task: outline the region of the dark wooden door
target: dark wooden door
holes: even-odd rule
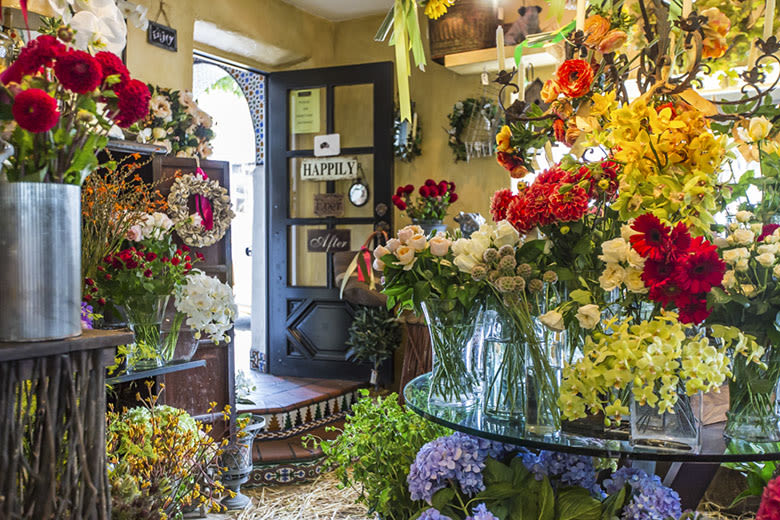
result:
[[[390,201],[393,180],[392,129],[393,99],[393,67],[391,62],[275,73],[269,75],[268,90],[269,122],[268,219],[268,314],[269,370],[272,374],[327,378],[367,379],[369,368],[345,360],[347,332],[353,318],[354,308],[339,298],[331,252],[310,252],[307,237],[316,230],[349,233],[352,250],[357,249],[377,226],[391,227],[392,214]],[[368,202],[358,207],[349,202],[349,192],[355,180],[312,181],[302,179],[301,162],[314,156],[314,137],[318,135],[339,133],[342,158],[355,158],[360,165],[358,172],[369,189]],[[344,195],[344,213],[339,217],[318,218],[314,212],[314,196],[325,193]]]

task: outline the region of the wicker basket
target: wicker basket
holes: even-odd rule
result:
[[[438,59],[450,54],[494,47],[498,21],[491,3],[483,0],[458,0],[453,6],[449,7],[447,14],[436,20],[429,20],[430,42],[431,59]]]

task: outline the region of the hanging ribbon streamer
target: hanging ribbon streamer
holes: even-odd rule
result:
[[[418,17],[417,5],[415,0],[395,0],[393,15],[394,30],[389,44],[395,47],[396,71],[401,121],[411,121],[412,117],[409,84],[409,78],[411,74],[411,64],[409,58],[410,49],[416,65],[423,71],[426,64],[424,48],[422,41]]]
[[[556,31],[537,39],[532,42],[528,39],[526,39],[516,46],[514,55],[516,63],[519,67],[525,48],[539,48],[548,43],[557,43],[564,40],[569,33],[575,29],[575,21],[573,21]]]
[[[202,221],[202,225],[206,230],[211,231],[214,225],[213,212],[212,206],[208,198],[202,195],[195,195],[195,204],[197,213],[201,216]],[[198,167],[195,174],[201,176],[204,180],[208,180],[208,177],[202,169]]]
[[[373,285],[372,253],[364,245],[361,249],[361,256],[357,265],[358,277],[358,281],[366,283],[369,283],[369,278]]]

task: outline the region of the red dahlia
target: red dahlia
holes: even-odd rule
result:
[[[693,241],[690,254],[686,255],[675,275],[677,284],[688,293],[706,293],[714,286],[720,286],[727,265],[718,256],[715,246],[698,236]]]
[[[675,301],[675,305],[679,308],[679,319],[682,323],[689,324],[691,323],[698,324],[702,322],[708,317],[710,313],[707,308],[707,304],[706,299],[703,294],[681,293]]]
[[[769,481],[769,482],[764,489],[762,496],[761,503],[757,513],[756,520],[780,520],[780,477],[777,477]]]
[[[543,226],[551,224],[554,220],[550,204],[550,199],[553,191],[558,189],[556,185],[539,184],[535,182],[527,191],[524,197],[525,203],[523,210],[525,220],[530,227]]]
[[[515,196],[510,189],[502,189],[504,190],[499,190],[494,193],[491,199],[491,206],[490,211],[494,222],[499,222],[507,218],[507,210],[509,205],[515,198]]]
[[[123,128],[127,128],[137,121],[143,119],[148,113],[151,95],[146,84],[138,80],[131,79],[120,84],[116,90],[118,98],[118,113],[115,119],[116,124]]]
[[[119,75],[121,83],[130,79],[129,71],[120,58],[110,52],[102,51],[97,53],[94,57],[100,64],[103,72],[102,79],[103,81],[110,76],[115,75]]]
[[[587,193],[582,187],[575,185],[564,193],[560,193],[559,188],[552,189],[550,199],[550,206],[552,214],[559,220],[565,222],[577,221],[584,216],[588,208],[588,198]]]
[[[446,194],[449,188],[449,183],[443,180],[439,182],[438,186],[439,194],[442,195]]]
[[[531,223],[526,220],[525,204],[527,200],[523,197],[514,197],[508,204],[506,212],[506,218],[515,228],[520,233],[524,233],[529,231],[535,227],[535,224]]]
[[[638,233],[631,236],[630,241],[633,248],[643,257],[657,260],[663,258],[668,246],[669,238],[669,228],[665,225],[654,215],[647,213],[636,218],[631,228]]]
[[[14,97],[14,102],[12,106],[12,113],[15,120],[20,127],[28,131],[35,133],[39,133],[48,131],[56,125],[60,116],[56,100],[41,89],[28,89],[22,91]]]
[[[103,77],[103,72],[100,63],[88,53],[80,50],[73,50],[58,58],[54,67],[55,73],[61,84],[67,89],[79,94],[86,94],[96,89],[102,83]]]
[[[422,197],[426,198],[431,196],[430,187],[426,185],[424,185],[419,188],[419,195]]]
[[[567,172],[556,166],[542,172],[535,180],[534,184],[544,185],[553,184],[557,184],[564,179],[565,176],[567,176]]]
[[[557,70],[554,78],[559,87],[560,91],[568,98],[577,98],[586,94],[590,89],[594,76],[593,69],[587,61],[580,59],[571,59],[563,62]]]

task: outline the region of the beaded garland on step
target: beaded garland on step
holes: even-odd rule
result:
[[[184,175],[175,180],[168,197],[169,214],[175,224],[175,229],[186,245],[193,247],[208,247],[222,239],[235,215],[231,207],[228,191],[215,180],[198,178],[194,175]],[[194,195],[201,195],[207,198],[212,206],[213,214],[213,226],[212,230],[207,230],[199,220],[191,218],[189,211],[189,198]]]

